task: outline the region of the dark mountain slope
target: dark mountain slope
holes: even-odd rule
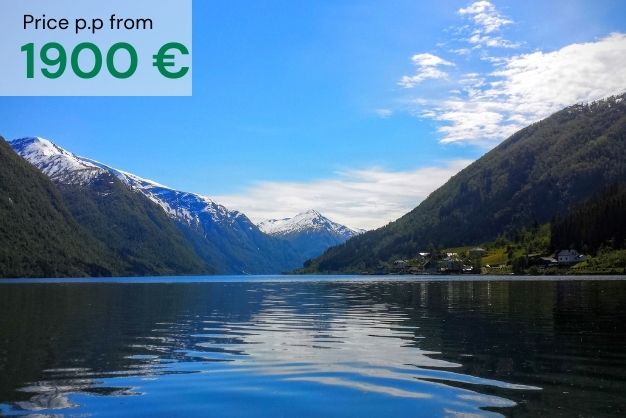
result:
[[[131,190],[113,174],[94,165],[84,165],[72,154],[43,139],[37,138],[24,138],[8,144],[22,157],[50,178],[61,196],[63,203],[76,223],[110,254],[111,270],[107,275],[124,276],[204,274],[214,272],[196,254],[191,244],[187,242],[175,223],[160,207],[138,191]]]
[[[63,193],[72,212],[80,222],[96,236],[117,252],[121,270],[127,275],[193,274],[198,273],[243,274],[277,273],[290,270],[302,265],[302,261],[288,243],[263,233],[242,213],[230,210],[204,196],[175,190],[157,183],[74,154],[43,138],[19,138],[10,143],[16,152],[52,179]]]
[[[215,272],[198,257],[193,248],[178,229],[174,221],[167,217],[163,210],[140,193],[131,191],[114,176],[106,171],[93,178],[89,185],[65,184],[57,185],[70,211],[78,223],[115,253],[117,261],[116,266],[119,275],[172,275],[203,274]]]
[[[626,184],[614,185],[583,203],[575,206],[570,212],[556,219],[551,226],[551,245],[554,250],[574,248],[584,253],[595,253],[604,245],[610,248],[617,249],[626,248]]]
[[[382,228],[353,238],[344,244],[330,249],[310,265],[309,270],[328,271],[356,271],[375,268],[380,261],[408,257],[431,245],[449,246],[464,245],[491,240],[500,235],[537,222],[544,223],[610,184],[626,181],[626,94],[586,105],[577,105],[569,107],[516,133],[501,144],[452,178],[408,214]]]
[[[50,277],[111,275],[113,256],[103,245],[91,237],[74,221],[58,191],[48,178],[17,155],[0,136],[0,277]]]

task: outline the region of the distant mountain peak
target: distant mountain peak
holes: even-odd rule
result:
[[[311,209],[300,213],[290,218],[276,219],[267,220],[258,224],[259,229],[267,234],[288,242],[306,259],[318,256],[330,247],[343,243],[354,236],[364,232],[360,230],[355,230],[334,222],[327,218],[316,210]]]
[[[317,217],[321,217],[322,216],[317,210],[313,209],[310,209],[305,212],[298,214],[301,215],[308,215]]]
[[[47,156],[64,155],[68,157],[75,156],[71,153],[58,146],[46,138],[36,136],[34,137],[27,137],[16,139],[9,141],[10,144],[13,148],[28,149],[35,151]]]
[[[311,209],[300,213],[290,218],[276,219],[272,219],[261,222],[257,225],[262,231],[270,235],[281,236],[306,232],[317,232],[324,231],[337,236],[345,240],[361,232],[337,223],[330,220],[314,209]]]

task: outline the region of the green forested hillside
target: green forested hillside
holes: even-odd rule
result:
[[[202,261],[171,219],[155,204],[139,193],[130,190],[111,174],[105,173],[87,185],[54,184],[42,173],[15,153],[4,140],[0,140],[0,277],[114,276],[203,274],[215,272]]]
[[[619,249],[626,248],[626,184],[612,186],[582,204],[578,205],[565,215],[558,218],[552,223],[551,244],[552,248],[558,249],[567,248],[574,248],[583,253],[595,253],[602,247],[613,249]]]
[[[206,274],[214,272],[198,256],[179,230],[173,220],[168,217],[162,209],[140,193],[131,191],[110,173],[103,173],[88,185],[71,185],[61,184],[57,185],[69,210],[79,224],[114,253],[116,260],[115,266],[117,275],[135,276],[140,275],[171,275]]]
[[[0,277],[46,277],[111,275],[114,271],[112,264],[115,257],[102,244],[87,234],[72,217],[57,189],[48,178],[16,154],[0,136]]]
[[[46,139],[38,137],[25,137],[10,142],[11,147],[22,157],[51,178],[62,193],[68,206],[80,224],[115,252],[119,271],[126,275],[199,274],[215,273],[224,274],[261,274],[288,271],[298,267],[303,261],[288,243],[262,233],[245,215],[228,209],[204,196],[172,189],[123,171],[117,170],[101,163],[77,156]]]
[[[498,236],[537,223],[545,223],[610,184],[626,180],[626,95],[621,95],[587,105],[573,105],[518,132],[452,178],[408,214],[382,228],[356,237],[339,246],[331,248],[308,266],[307,271],[359,271],[375,268],[380,261],[410,257],[420,250],[433,245],[444,247],[466,245],[493,240]]]

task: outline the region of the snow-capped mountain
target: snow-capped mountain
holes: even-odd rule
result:
[[[219,273],[275,273],[292,269],[300,266],[302,260],[289,245],[263,233],[242,213],[227,208],[202,195],[175,190],[158,183],[106,165],[88,158],[80,157],[42,137],[15,139],[9,143],[17,153],[58,183],[87,187],[103,175],[112,175],[133,191],[139,192],[164,210],[166,214],[180,226],[184,224],[183,233],[194,247],[198,255]]]
[[[202,195],[175,190],[151,180],[145,179],[130,173],[112,168],[98,162],[84,158],[82,160],[111,173],[130,188],[140,192],[162,208],[170,217],[187,223],[191,225],[198,225],[204,216],[208,216],[214,221],[222,222],[230,224],[243,219],[252,224],[242,213],[235,210],[230,210],[207,197]]]
[[[332,221],[315,210],[308,210],[291,218],[275,219],[267,220],[259,223],[258,227],[265,233],[287,241],[307,259],[320,255],[329,247],[340,244],[365,231],[352,229]]]
[[[267,220],[259,223],[258,227],[265,233],[276,236],[281,236],[308,231],[314,231],[318,232],[323,231],[330,233],[346,240],[362,232],[359,230],[354,230],[330,220],[315,210],[312,209],[305,212],[300,213],[291,218],[275,219]]]
[[[244,215],[237,211],[232,211],[204,196],[175,190],[151,180],[145,179],[130,173],[110,167],[94,160],[77,156],[46,139],[38,137],[13,140],[9,143],[17,153],[53,180],[60,183],[69,184],[87,185],[103,174],[109,173],[115,176],[130,188],[140,192],[165,210],[170,217],[189,223],[199,223],[200,213],[207,213],[216,221],[223,221],[231,223],[236,219]]]
[[[86,185],[105,172],[103,169],[65,150],[48,140],[39,137],[17,139],[9,142],[10,146],[22,157],[28,161],[53,180],[60,183]]]

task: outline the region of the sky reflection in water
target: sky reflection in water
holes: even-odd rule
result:
[[[482,281],[350,282],[293,282],[44,284],[0,285],[0,403],[0,415],[184,416],[390,416],[443,416],[563,414],[573,411],[587,411],[596,416],[623,408],[626,370],[622,305],[626,302],[626,282],[615,281],[486,282]]]

